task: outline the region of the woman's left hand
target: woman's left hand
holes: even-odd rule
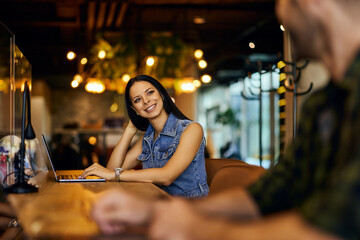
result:
[[[94,163],[94,164],[84,170],[84,171],[79,178],[86,178],[87,176],[94,175],[107,180],[112,180],[115,178],[115,174],[114,171],[108,169],[97,163]]]

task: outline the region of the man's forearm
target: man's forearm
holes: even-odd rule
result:
[[[260,213],[256,204],[250,195],[246,191],[245,189],[239,188],[234,188],[234,189],[214,195],[208,197],[203,199],[194,200],[192,206],[198,211],[203,214],[216,216],[218,217],[220,216],[225,218],[241,220],[244,219],[244,220],[255,219],[259,217]]]

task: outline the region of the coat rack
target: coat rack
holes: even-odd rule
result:
[[[246,96],[243,89],[242,93],[241,91],[241,95],[245,100],[252,101],[259,101],[259,163],[261,167],[262,165],[263,156],[262,153],[262,93],[265,92],[275,92],[278,90],[271,88],[265,91],[262,87],[262,75],[267,72],[271,71],[272,73],[273,69],[270,63],[268,67],[268,68],[263,70],[261,61],[258,61],[257,63],[259,75],[260,76],[258,80],[259,84],[257,87],[253,82],[255,80],[251,78],[249,78],[250,87],[247,88],[252,96]],[[258,93],[258,94],[254,93],[252,89],[257,89]],[[273,158],[273,153],[272,156],[271,163],[273,164],[274,159]],[[272,78],[271,76],[271,80],[272,82]],[[271,81],[271,85],[272,87],[272,83]]]

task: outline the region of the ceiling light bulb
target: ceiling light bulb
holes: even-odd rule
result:
[[[98,58],[100,59],[104,59],[106,56],[106,52],[104,50],[100,50],[98,53]]]
[[[113,103],[110,107],[110,111],[113,113],[117,111],[119,106],[118,105],[117,103]]]
[[[88,144],[95,145],[97,141],[96,137],[92,136],[91,136],[88,141],[90,143]]]
[[[92,93],[101,93],[105,91],[105,87],[103,83],[97,79],[91,78],[91,80],[90,78],[85,86],[85,90]]]
[[[193,20],[194,23],[197,24],[204,24],[206,22],[204,18],[202,17],[195,17]]]
[[[185,82],[181,84],[181,87],[182,91],[187,92],[185,93],[190,93],[194,91],[195,91],[195,86],[190,82]]]
[[[199,87],[201,86],[201,82],[200,81],[196,79],[196,80],[193,81],[193,85],[198,88]]]
[[[148,57],[146,61],[147,66],[151,67],[152,66],[154,65],[155,61],[154,57]]]
[[[85,90],[88,92],[93,92],[93,84],[90,80],[85,86]]]
[[[83,66],[84,65],[88,62],[88,59],[84,57],[84,59],[83,57],[80,62]]]
[[[122,77],[122,81],[126,83],[130,80],[130,75],[128,74],[124,74]]]
[[[83,80],[82,76],[80,74],[76,74],[73,79],[73,80],[79,82],[77,83],[81,83]]]
[[[211,80],[211,76],[207,74],[206,74],[201,77],[201,81],[204,83],[209,83]]]
[[[75,80],[74,79],[71,83],[71,85],[73,88],[77,88],[79,86],[79,82]]]
[[[205,60],[201,60],[198,62],[198,66],[202,69],[206,68],[207,66],[207,62]]]
[[[76,57],[76,55],[73,51],[69,51],[67,54],[67,59],[71,61],[72,60]]]
[[[101,93],[105,91],[105,88],[104,83],[103,85],[100,81],[98,84],[97,82],[96,89],[96,93]]]
[[[199,49],[197,49],[194,53],[195,58],[200,59],[201,59],[203,55],[203,51]]]
[[[253,49],[255,48],[255,44],[252,42],[250,42],[249,45],[250,48]]]

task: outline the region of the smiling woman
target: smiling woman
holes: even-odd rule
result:
[[[130,121],[121,138],[115,148],[110,158],[106,168],[98,164],[94,164],[85,170],[82,176],[95,175],[109,180],[124,181],[128,181],[151,182],[156,184],[171,195],[189,198],[206,196],[209,190],[206,173],[204,152],[205,148],[205,139],[201,125],[188,119],[176,106],[163,86],[155,79],[146,75],[139,75],[128,82],[125,92],[125,99]],[[130,143],[138,130],[147,132],[129,149]],[[143,168],[139,170],[132,169],[141,162]]]

